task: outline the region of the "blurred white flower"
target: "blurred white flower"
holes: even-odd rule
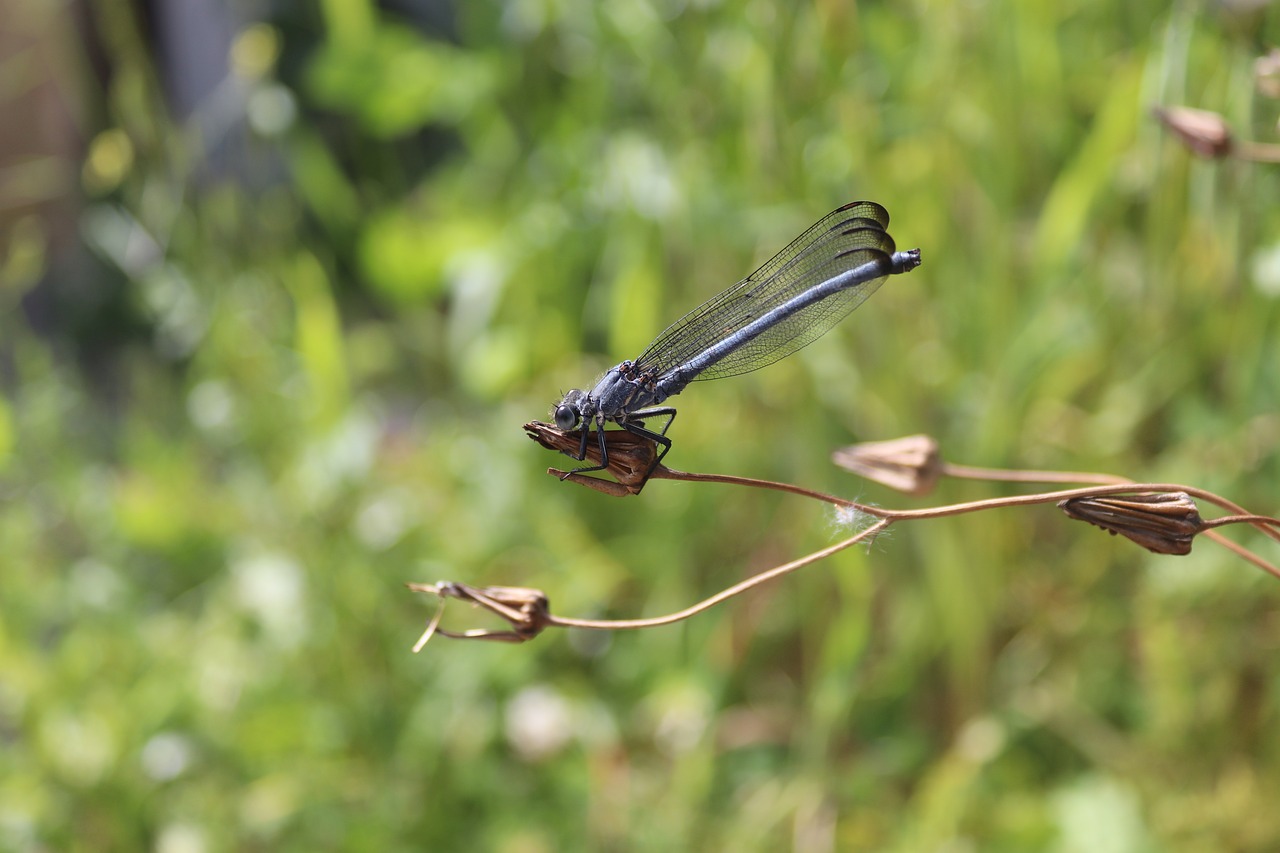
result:
[[[194,750],[188,737],[172,732],[162,732],[150,738],[143,747],[141,754],[141,762],[145,773],[155,781],[168,781],[181,775],[190,765],[194,756]]]
[[[507,705],[505,713],[505,734],[512,747],[526,760],[535,761],[559,753],[570,740],[574,730],[572,709],[569,703],[560,693],[545,685],[533,685],[522,690],[514,696]]]
[[[303,637],[305,627],[303,598],[305,586],[302,568],[291,556],[277,553],[258,553],[236,560],[231,566],[236,597],[241,606],[259,620],[270,636],[286,647],[294,645]]]

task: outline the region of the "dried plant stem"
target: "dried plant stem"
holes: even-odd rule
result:
[[[1104,485],[1125,485],[1129,488],[1134,488],[1133,480],[1125,477],[1096,473],[1045,471],[1025,471],[975,467],[942,462],[939,469],[942,475],[967,479],[1025,483],[1086,482]],[[1264,559],[1212,529],[1207,529],[1201,534],[1259,568],[1280,579],[1280,570]],[[1275,521],[1264,516],[1237,515],[1204,522],[1206,528],[1244,522],[1252,524],[1273,539],[1280,540],[1269,527]],[[1179,487],[1175,490],[1197,495],[1225,509],[1240,511],[1236,505],[1214,494],[1185,487]]]
[[[1030,495],[1003,497],[916,510],[888,510],[847,500],[789,484],[728,475],[685,473],[669,469],[663,478],[690,482],[717,483],[783,491],[858,510],[879,520],[850,538],[791,562],[760,573],[680,611],[658,617],[627,620],[593,620],[547,616],[546,625],[602,630],[642,629],[672,624],[690,618],[751,589],[826,558],[862,541],[869,540],[897,521],[939,518],[997,508],[1055,503],[1071,498],[1135,492],[1186,492],[1225,508],[1237,509],[1233,503],[1211,492],[1175,484],[1141,484],[1115,478],[1113,484]],[[1280,519],[1241,512],[1204,523],[1208,528],[1246,522],[1280,542]],[[1241,546],[1209,529],[1205,533],[1242,558],[1278,578],[1280,569]],[[1106,475],[1065,474],[1064,479],[1073,482]],[[971,469],[993,473],[997,469]],[[1055,472],[1025,472],[1042,475]]]
[[[1097,482],[1097,485],[1030,495],[1008,496],[914,510],[890,510],[849,500],[791,484],[730,475],[683,472],[665,468],[660,478],[689,482],[716,483],[782,491],[857,510],[880,519],[895,520],[937,518],[990,509],[1054,503],[1070,498],[1136,492],[1165,492],[1180,491],[1214,504],[1236,515],[1206,523],[1209,527],[1229,523],[1249,523],[1274,540],[1280,543],[1280,522],[1269,517],[1249,514],[1240,506],[1212,492],[1181,484],[1137,483],[1125,478],[1101,474],[1040,471],[1021,472],[948,465],[945,469],[957,468],[966,473],[955,475],[979,479],[1024,482]]]
[[[757,574],[683,610],[663,616],[644,619],[622,620],[590,620],[551,616],[547,620],[548,625],[589,629],[618,630],[650,628],[667,625],[690,618],[753,588],[833,555],[865,540],[869,540],[890,525],[890,520],[882,519],[849,538],[791,562]]]
[[[444,613],[446,598],[440,597],[438,606],[436,612],[419,639],[411,650],[417,655],[437,630]]]
[[[995,508],[1023,506],[1054,502],[1074,498],[1138,492],[1183,492],[1216,505],[1241,517],[1238,521],[1246,521],[1262,531],[1275,541],[1280,542],[1280,529],[1275,528],[1273,519],[1263,516],[1254,516],[1227,499],[1206,490],[1180,484],[1127,482],[1119,484],[1093,486],[1028,495],[1008,496],[914,510],[885,510],[872,507],[854,506],[878,517],[899,519],[944,517]]]
[[[1280,542],[1280,528],[1275,519],[1249,514],[1236,504],[1212,492],[1179,484],[1146,484],[1130,482],[1108,486],[1098,486],[1031,495],[1004,497],[918,510],[885,511],[872,508],[858,508],[878,517],[898,520],[916,518],[936,518],[995,508],[1053,503],[1075,497],[1095,496],[1133,492],[1185,492],[1236,514],[1227,521],[1220,519],[1206,522],[1206,526],[1218,526],[1224,523],[1248,523],[1275,541]],[[1280,568],[1246,548],[1225,537],[1215,530],[1209,529],[1202,534],[1258,568],[1280,579]]]
[[[928,435],[852,446],[833,455],[838,465],[915,495],[928,491],[939,476],[1018,483],[1089,483],[1082,487],[1031,494],[1007,496],[918,509],[890,509],[864,504],[788,483],[730,475],[681,472],[656,463],[653,444],[622,430],[604,433],[609,445],[609,480],[550,469],[552,474],[618,497],[637,494],[651,478],[732,485],[781,491],[851,510],[875,521],[849,538],[788,563],[763,571],[678,612],[652,618],[615,620],[581,619],[551,615],[547,596],[539,590],[519,587],[476,587],[448,581],[408,585],[412,589],[446,598],[457,598],[487,610],[509,623],[511,630],[473,629],[457,633],[440,627],[442,611],[437,611],[413,650],[417,651],[433,636],[526,643],[548,626],[597,630],[631,630],[669,625],[688,619],[760,585],[775,580],[872,538],[893,524],[906,521],[941,518],[994,509],[1056,504],[1070,517],[1123,536],[1158,554],[1187,555],[1197,534],[1207,536],[1251,564],[1280,579],[1280,568],[1221,535],[1218,529],[1231,524],[1248,524],[1280,543],[1280,519],[1252,513],[1213,492],[1180,484],[1135,482],[1123,477],[1095,473],[994,469],[951,464],[939,459],[936,443]],[[572,453],[579,445],[574,435],[547,424],[532,421],[524,426],[531,438],[548,448]],[[1202,519],[1193,497],[1230,513],[1215,519]]]
[[[1238,158],[1254,162],[1273,163],[1280,163],[1280,145],[1247,141],[1237,141],[1234,146],[1232,153]]]
[[[655,477],[687,482],[727,484],[787,492],[843,507],[864,508],[855,502],[792,484],[732,475],[684,472],[664,467]]]
[[[939,470],[942,475],[957,478],[990,481],[1032,483],[1095,483],[1101,485],[1119,485],[1133,482],[1128,478],[1100,473],[1082,472],[1019,470],[976,467],[943,462]]]
[[[992,509],[1053,503],[1072,498],[1136,492],[1185,492],[1236,514],[1204,523],[1210,528],[1232,523],[1248,523],[1275,541],[1280,542],[1280,524],[1276,519],[1249,514],[1240,506],[1212,492],[1179,484],[1136,483],[1125,478],[1093,473],[1037,471],[1022,472],[954,465],[947,463],[943,470],[950,475],[954,467],[963,473],[956,475],[973,479],[1006,480],[1017,482],[1098,482],[1100,485],[1029,495],[1009,496],[914,510],[890,510],[852,501],[790,484],[729,475],[682,472],[664,468],[660,478],[692,482],[728,484],[782,491],[853,509],[890,523],[901,520],[939,518]],[[1264,571],[1280,579],[1280,568],[1212,529],[1207,529],[1202,534]]]
[[[1201,535],[1205,536],[1231,551],[1241,558],[1280,580],[1280,569],[1253,552],[1213,530],[1206,530]]]
[[[1214,527],[1240,523],[1247,523],[1253,525],[1280,526],[1280,519],[1260,515],[1244,514],[1245,515],[1225,516],[1203,522],[1205,527]]]

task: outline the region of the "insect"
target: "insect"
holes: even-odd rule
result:
[[[817,339],[867,299],[891,275],[909,272],[921,263],[919,248],[899,253],[886,229],[890,220],[887,211],[874,201],[859,201],[842,206],[813,225],[755,272],[683,316],[660,334],[638,357],[610,368],[589,391],[571,389],[553,409],[554,423],[563,431],[581,430],[581,442],[574,459],[585,460],[591,432],[596,432],[601,462],[569,473],[601,470],[609,465],[604,425],[611,422],[662,447],[654,463],[655,468],[672,446],[666,435],[677,409],[662,404],[694,381],[723,378],[753,371],[790,355]],[[666,418],[660,429],[650,428],[648,420]]]

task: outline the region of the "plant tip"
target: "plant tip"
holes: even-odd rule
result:
[[[1120,534],[1157,554],[1186,555],[1191,552],[1193,538],[1205,528],[1194,500],[1185,491],[1153,494],[1113,495],[1072,498],[1057,504],[1068,517],[1090,523],[1113,534]]]
[[[1221,159],[1232,153],[1233,141],[1231,129],[1223,117],[1219,113],[1177,106],[1165,108],[1156,107],[1153,111],[1154,116],[1186,146],[1199,156],[1211,159]]]
[[[835,451],[831,457],[834,463],[860,476],[913,496],[924,496],[933,490],[942,470],[942,465],[937,442],[929,436],[921,434],[891,440],[856,444]]]

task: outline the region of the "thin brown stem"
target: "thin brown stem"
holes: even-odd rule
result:
[[[688,619],[756,587],[796,571],[871,538],[898,521],[949,517],[983,510],[1059,503],[1068,515],[1122,535],[1159,554],[1186,554],[1195,535],[1202,533],[1246,561],[1280,579],[1280,568],[1221,535],[1217,529],[1230,524],[1248,524],[1280,543],[1280,519],[1251,513],[1213,492],[1180,484],[1140,483],[1109,474],[1053,471],[1021,471],[938,463],[933,447],[918,448],[921,437],[912,437],[907,446],[877,446],[879,464],[890,469],[920,469],[964,479],[1026,483],[1089,483],[1083,487],[1026,495],[1014,495],[919,509],[887,509],[860,503],[788,483],[722,474],[688,473],[653,465],[652,444],[620,431],[606,433],[611,452],[608,470],[618,481],[593,478],[570,472],[553,472],[616,496],[637,495],[649,478],[743,486],[786,492],[863,513],[876,521],[853,536],[798,559],[757,574],[678,612],[644,619],[602,620],[552,616],[546,595],[539,590],[515,587],[476,587],[445,581],[432,585],[411,584],[411,588],[446,598],[458,598],[483,608],[507,621],[512,630],[475,629],[457,633],[440,628],[441,610],[434,615],[414,650],[419,649],[432,635],[524,643],[549,626],[598,630],[632,630],[669,625]],[[542,445],[564,451],[567,433],[533,421],[525,429]],[[1232,514],[1203,521],[1192,498],[1200,499]],[[848,449],[850,458],[836,460],[852,470],[871,464]],[[903,482],[918,482],[905,476]]]
[[[916,518],[936,518],[995,508],[1033,505],[1080,497],[1086,497],[1133,492],[1183,492],[1211,503],[1240,516],[1250,516],[1250,519],[1239,519],[1260,530],[1273,540],[1280,541],[1280,531],[1272,526],[1275,520],[1260,516],[1255,518],[1241,507],[1222,497],[1206,490],[1180,484],[1158,483],[1130,483],[1096,486],[1029,495],[1009,496],[916,510],[887,510],[876,508],[865,508],[866,512],[881,518],[903,519]]]
[[[676,613],[653,618],[626,620],[589,620],[550,616],[547,625],[602,630],[623,630],[649,628],[672,624],[695,616],[725,601],[764,583],[785,575],[844,550],[857,543],[871,538],[890,525],[892,521],[883,518],[850,538],[791,562],[760,573]]]
[[[419,639],[414,645],[412,650],[415,654],[419,653],[424,646],[436,632],[444,614],[445,602],[444,598],[440,596],[436,612]]]
[[[1274,163],[1280,163],[1280,145],[1248,141],[1238,141],[1233,145],[1232,154],[1237,158],[1253,162]]]
[[[1130,479],[1108,474],[1084,472],[1022,470],[976,467],[943,462],[940,469],[942,475],[958,478],[989,481],[1031,483],[1095,483],[1101,485],[1118,485],[1132,482]]]
[[[672,469],[662,468],[660,473],[655,474],[655,478],[678,480],[678,481],[738,485],[786,492],[845,507],[869,510],[873,509],[846,499],[787,483],[732,475],[684,472]]]
[[[1183,492],[1206,501],[1235,514],[1218,520],[1204,522],[1210,528],[1226,523],[1248,523],[1275,541],[1280,541],[1280,527],[1273,518],[1249,514],[1233,502],[1206,490],[1180,484],[1154,483],[1138,483],[1109,475],[1078,474],[1071,472],[1026,472],[1045,479],[1028,478],[1028,482],[1049,482],[1054,474],[1059,474],[1065,482],[1079,482],[1076,477],[1104,479],[1111,478],[1113,483],[1030,495],[1009,496],[915,510],[891,510],[859,503],[790,484],[728,475],[688,473],[665,469],[663,478],[695,482],[718,483],[779,490],[854,509],[887,522],[902,520],[940,518],[990,509],[1047,504],[1073,498],[1140,492]],[[1280,568],[1209,528],[1204,535],[1266,572],[1280,579]],[[967,473],[974,472],[1000,473],[998,469],[983,469],[958,466]]]
[[[1280,527],[1280,519],[1260,515],[1242,514],[1244,515],[1225,516],[1202,522],[1203,526],[1208,528],[1231,524],[1244,523],[1255,525],[1268,525]]]
[[[1280,526],[1271,517],[1251,515],[1233,502],[1206,490],[1180,484],[1138,483],[1113,475],[1039,471],[1028,472],[1027,482],[1053,482],[1056,475],[1064,482],[1079,482],[1083,479],[1096,478],[1098,485],[1031,495],[1008,496],[916,510],[890,510],[856,502],[786,483],[720,474],[690,473],[664,468],[662,478],[692,482],[718,483],[782,491],[861,511],[879,519],[894,520],[937,518],[990,509],[1045,504],[1071,498],[1135,492],[1185,492],[1235,514],[1231,523],[1249,523],[1273,540],[1280,542]],[[1280,577],[1280,570],[1267,561],[1211,530],[1206,530],[1205,535],[1267,572]],[[960,466],[952,466],[948,463],[946,467],[960,469],[960,476],[987,474],[1014,474],[1018,472]],[[1205,523],[1211,527],[1224,523],[1219,520]],[[1101,483],[1106,479],[1113,480],[1110,484]]]
[[[1241,558],[1275,577],[1280,580],[1280,569],[1255,553],[1222,535],[1218,531],[1210,529],[1205,531],[1201,534],[1234,553]]]

